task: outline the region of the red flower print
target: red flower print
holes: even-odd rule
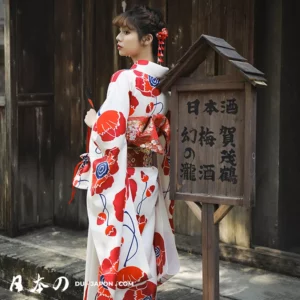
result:
[[[163,159],[162,166],[163,171],[164,175],[167,175],[165,176],[169,175],[170,171],[170,159],[166,154]]]
[[[109,288],[105,288],[101,285],[99,286],[98,287],[98,291],[96,295],[95,300],[113,300],[113,299],[108,289]]]
[[[116,72],[111,76],[110,82],[116,82],[118,77],[119,77],[119,75],[125,70],[120,70]]]
[[[105,231],[105,234],[108,236],[116,236],[117,231],[114,225],[111,225],[107,226],[107,227]]]
[[[129,285],[130,286],[137,285],[135,284],[141,283],[147,280],[148,280],[147,274],[145,273],[139,268],[135,266],[127,266],[129,267],[125,267],[118,271],[117,276],[117,285],[119,281],[120,282],[126,282],[128,283],[126,287],[126,285],[121,284],[117,286],[120,289],[127,289]]]
[[[163,268],[165,264],[166,260],[165,249],[164,241],[161,235],[157,232],[155,232],[154,237],[154,248],[156,257],[157,273],[158,274],[162,274],[163,272]]]
[[[156,293],[157,285],[150,281],[148,281],[143,284],[138,286],[137,286],[129,288],[129,289],[125,294],[123,300],[155,300],[156,298]]]
[[[115,147],[111,149],[107,149],[104,154],[105,154],[105,156],[109,157],[110,160],[113,160],[114,163],[111,164],[110,171],[113,173],[111,174],[115,174],[119,169],[118,165],[116,161],[118,156],[120,152],[120,149],[117,147]]]
[[[129,91],[130,106],[130,110],[129,115],[130,116],[133,114],[136,108],[139,104],[139,102],[135,96],[133,96],[131,91]]]
[[[147,175],[142,171],[141,172],[141,179],[143,182],[147,182],[149,180],[149,176]]]
[[[137,75],[135,84],[137,89],[144,95],[150,97],[155,97],[159,95],[160,94],[160,90],[155,87],[158,86],[159,82],[160,81],[156,78],[138,71],[136,70],[134,70],[135,75]]]
[[[135,168],[131,167],[128,167],[127,169],[127,173],[129,177],[129,178],[134,175],[135,172]]]
[[[102,193],[102,191],[111,187],[114,181],[113,176],[119,169],[118,163],[117,162],[117,158],[120,151],[119,148],[115,148],[106,150],[104,157],[98,159],[93,162],[92,171],[93,171],[92,176],[92,186],[91,191],[92,197],[94,194],[98,194]]]
[[[107,215],[103,212],[102,212],[98,214],[97,221],[97,225],[101,225],[106,221],[107,217]]]
[[[143,73],[139,71],[136,70],[134,71],[135,75],[136,75],[140,77],[144,76],[143,75]]]
[[[146,191],[146,197],[150,197],[155,189],[155,185],[151,185]]]
[[[135,180],[131,179],[129,179],[129,186],[131,193],[133,202],[135,201],[137,190],[137,184]]]
[[[135,180],[130,177],[133,176],[135,172],[135,169],[131,167],[129,167],[127,168],[128,184],[129,185],[128,192],[130,188],[130,190],[133,202],[135,201],[137,189],[137,184]]]
[[[145,60],[138,60],[135,64],[134,63],[130,69],[136,69],[138,65],[148,65],[149,63],[149,61]]]
[[[123,189],[115,195],[115,198],[113,202],[114,207],[115,211],[115,214],[118,221],[123,222],[124,210],[126,199],[125,194],[126,196],[126,188]]]
[[[86,288],[84,296],[84,300],[87,300],[88,291],[89,287],[89,283],[88,281]]]
[[[147,222],[147,217],[146,219],[145,215],[139,216],[141,215],[137,215],[137,219],[139,227],[140,234],[142,234],[145,226]]]
[[[93,128],[93,130],[97,131],[103,141],[111,141],[115,139],[117,137],[125,133],[126,129],[126,120],[122,112],[120,112],[113,110],[110,110],[106,111],[102,114],[100,116],[97,120]]]
[[[118,270],[119,262],[120,247],[117,247],[112,250],[111,249],[110,255],[109,257],[104,259],[99,267],[98,274],[98,283],[99,281],[98,287],[97,300],[113,300],[110,293],[107,284],[110,288],[115,289],[116,287],[117,274]]]
[[[148,113],[152,112],[154,105],[154,103],[153,102],[149,102],[151,103],[147,105],[146,109],[146,113]]]

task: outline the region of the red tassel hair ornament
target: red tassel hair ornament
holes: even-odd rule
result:
[[[164,56],[163,52],[165,48],[165,40],[168,36],[168,30],[165,28],[164,27],[161,31],[156,34],[156,36],[158,40],[158,46],[157,63],[160,64],[164,61],[163,60],[162,57]]]

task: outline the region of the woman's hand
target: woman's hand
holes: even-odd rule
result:
[[[97,114],[95,110],[91,108],[87,113],[85,117],[84,122],[87,123],[85,124],[91,128],[94,124],[96,120],[97,116]]]

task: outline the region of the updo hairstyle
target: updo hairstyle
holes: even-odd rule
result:
[[[126,26],[131,30],[136,30],[138,34],[139,41],[141,41],[142,37],[150,33],[153,37],[152,48],[152,53],[155,58],[157,56],[158,46],[158,40],[156,34],[163,29],[166,25],[163,19],[162,13],[158,10],[150,8],[145,5],[136,5],[131,9],[124,12],[113,19],[113,25],[120,27],[124,27]]]

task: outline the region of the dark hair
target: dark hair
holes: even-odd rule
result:
[[[120,27],[127,27],[132,30],[136,30],[140,41],[144,35],[151,34],[153,35],[152,50],[153,56],[156,57],[158,49],[158,40],[156,34],[163,29],[166,25],[163,19],[163,15],[159,10],[150,8],[145,5],[137,5],[132,8],[124,12],[113,19],[113,25]]]

